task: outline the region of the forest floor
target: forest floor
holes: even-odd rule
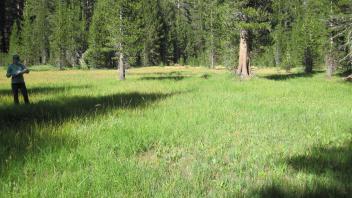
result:
[[[117,81],[117,71],[107,70],[81,71],[77,70],[33,72],[25,77],[32,105],[12,105],[12,98],[8,79],[0,75],[0,197],[200,197],[348,197],[352,192],[352,85],[337,76],[330,80],[325,79],[324,73],[317,72],[312,75],[278,73],[272,69],[258,70],[256,77],[248,81],[241,81],[225,70],[210,70],[201,68],[163,67],[129,69],[126,82]]]

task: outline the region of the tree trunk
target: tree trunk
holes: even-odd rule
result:
[[[41,63],[45,65],[47,62],[47,55],[46,50],[42,50]]]
[[[309,46],[306,50],[305,48],[304,55],[304,61],[305,69],[305,73],[309,74],[313,72],[313,64],[314,64],[313,60],[313,56],[312,51],[310,47]]]
[[[326,69],[326,76],[329,78],[331,78],[334,73],[336,69],[337,62],[335,58],[333,50],[334,42],[332,35],[331,33],[330,38],[330,49],[328,54],[326,55],[325,62],[327,68]]]
[[[215,68],[215,64],[214,55],[215,57],[214,48],[214,37],[213,22],[213,7],[212,5],[211,12],[211,26],[210,24],[211,30],[211,68],[213,69]]]
[[[215,69],[215,54],[213,48],[211,51],[211,68],[214,69]]]
[[[124,57],[122,52],[120,52],[119,55],[119,79],[121,80],[125,80],[125,68],[123,59]]]
[[[124,62],[123,58],[124,60],[123,48],[123,44],[121,41],[119,44],[119,79],[121,80],[125,80],[125,67]],[[120,10],[120,34],[121,38],[123,34],[122,26],[122,22],[123,18],[121,8]]]
[[[327,78],[331,78],[336,69],[336,61],[333,54],[331,53],[333,52],[328,52],[330,53],[326,55],[326,59],[325,62],[326,60],[327,72]]]
[[[248,30],[241,30],[240,35],[240,40],[239,59],[239,64],[237,70],[237,74],[244,78],[248,78],[249,77],[251,73],[250,68],[249,46],[249,34]]]
[[[286,72],[289,73],[291,71],[292,65],[291,56],[291,52],[289,51],[291,51],[290,47],[288,47],[285,57],[285,66],[284,64]]]
[[[347,81],[352,81],[352,74],[350,75],[345,78],[343,78]]]
[[[330,79],[332,76],[336,68],[336,62],[333,51],[334,44],[334,40],[333,35],[334,34],[330,33],[330,46],[328,54],[326,56],[326,60],[325,58],[327,69],[327,77]],[[329,24],[329,28],[332,29],[333,27],[332,19],[333,13],[333,1],[330,1],[331,6],[330,7],[330,18],[331,20]]]
[[[61,49],[60,48],[59,62],[59,66],[60,70],[63,70],[64,64],[64,58],[65,54],[64,56],[65,52]]]
[[[277,43],[275,47],[275,63],[276,67],[280,67],[281,65],[281,58],[282,60],[281,55],[282,55],[281,48],[280,44]]]

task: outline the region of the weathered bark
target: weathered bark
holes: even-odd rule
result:
[[[120,52],[119,55],[119,79],[121,80],[125,80],[125,68],[123,59],[124,57],[122,52]]]
[[[240,35],[240,41],[239,60],[239,64],[237,70],[237,74],[244,78],[248,78],[249,77],[251,73],[250,66],[249,45],[249,34],[248,30],[241,30]]]
[[[337,64],[334,55],[333,50],[334,44],[334,40],[333,35],[334,34],[330,33],[330,42],[329,51],[327,55],[325,60],[327,68],[327,77],[330,78],[331,78],[336,69]],[[330,1],[331,6],[330,7],[330,19],[332,19],[333,14],[333,1]],[[333,29],[333,25],[332,20],[331,20],[329,24],[329,28]]]
[[[352,74],[348,76],[349,77],[343,78],[347,81],[351,81],[352,83]]]
[[[124,47],[123,49],[123,44],[121,41],[119,44],[119,74],[119,79],[121,80],[125,80],[125,70],[124,59],[123,61],[124,57],[123,51]],[[119,29],[120,33],[121,38],[123,35],[122,23],[123,17],[121,9],[120,10],[120,31]]]
[[[326,60],[325,60],[327,68],[327,77],[330,78],[331,78],[336,69],[336,65],[337,65],[336,61],[331,51],[326,57]]]

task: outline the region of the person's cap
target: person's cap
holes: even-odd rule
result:
[[[14,61],[15,60],[19,60],[20,58],[20,56],[16,54],[14,55],[13,56]]]

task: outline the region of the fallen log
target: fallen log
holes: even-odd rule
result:
[[[344,79],[344,80],[349,81],[351,81],[352,83],[352,74],[350,75],[345,78]]]

